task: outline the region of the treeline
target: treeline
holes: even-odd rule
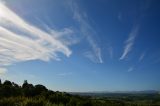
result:
[[[20,86],[17,84],[13,82],[7,80],[2,83],[0,79],[0,106],[160,106],[159,103],[160,105],[159,98],[158,101],[154,103],[151,101],[141,101],[143,102],[135,101],[128,101],[121,99],[123,100],[113,100],[105,98],[97,98],[93,97],[85,96],[72,95],[64,92],[59,92],[57,91],[55,92],[51,90],[49,90],[44,86],[39,84],[37,85],[29,84],[26,79],[22,85],[23,86]]]
[[[77,95],[73,95],[63,92],[59,92],[57,91],[55,92],[51,90],[49,90],[44,86],[39,84],[37,85],[29,84],[26,79],[22,85],[23,86],[20,86],[17,84],[13,82],[7,80],[2,83],[0,79],[0,106],[95,106],[93,105],[99,106],[103,106],[101,105],[97,105],[101,103],[98,103],[96,100],[94,104],[93,101],[90,97],[82,97]]]

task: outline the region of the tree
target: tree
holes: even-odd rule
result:
[[[16,88],[20,88],[21,87],[17,84],[13,82],[12,81],[12,86]]]
[[[5,81],[3,84],[5,87],[5,85],[12,86],[12,83],[10,81],[6,80]]]
[[[43,92],[49,91],[48,90],[45,86],[38,84],[39,85],[35,85],[35,94],[38,95],[42,93]]]
[[[28,84],[27,80],[24,80],[24,82],[22,86],[22,88],[26,88],[28,85]]]
[[[2,83],[1,82],[1,78],[0,81],[0,86]]]
[[[1,88],[2,96],[8,97],[13,95],[12,83],[10,81],[6,80],[3,84]]]
[[[35,96],[34,90],[34,86],[33,85],[28,83],[27,80],[24,80],[24,82],[22,86],[22,88],[24,96],[30,97],[31,96]]]

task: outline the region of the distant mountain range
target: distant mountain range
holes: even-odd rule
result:
[[[160,94],[160,92],[155,90],[145,90],[143,91],[99,91],[85,92],[70,92],[68,93],[77,95],[86,96],[106,96],[104,97],[111,96],[115,96],[120,95],[118,96],[127,95],[135,95],[133,94],[137,95],[141,94],[139,95],[143,94],[141,95],[146,94]]]
[[[136,93],[146,94],[159,93],[159,91],[153,90],[146,90],[142,91],[109,91],[95,92],[91,92],[94,93],[126,93],[133,94],[131,93],[135,94],[134,93],[138,94]]]

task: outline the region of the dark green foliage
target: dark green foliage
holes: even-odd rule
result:
[[[1,78],[0,80],[0,86],[1,84]]]
[[[42,85],[38,84],[40,85],[35,85],[35,90],[34,88],[35,93],[34,91],[35,95],[39,95],[44,92],[47,92],[48,91],[46,87]]]
[[[3,83],[2,83],[0,79],[0,106],[160,106],[160,96],[159,94],[155,95],[156,94],[152,95],[125,95],[125,97],[121,96],[107,98],[99,97],[82,96],[74,95],[69,94],[64,92],[60,92],[56,91],[56,92],[49,90],[44,86],[39,84],[34,86],[34,85],[28,83],[27,80],[25,80],[22,86],[22,87],[15,83],[7,80]]]
[[[3,84],[3,86],[12,86],[12,83],[10,81],[6,80]]]

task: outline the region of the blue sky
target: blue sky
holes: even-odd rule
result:
[[[28,80],[28,82],[35,84],[41,83],[42,84],[53,90],[68,91],[121,91],[144,90],[160,90],[159,80],[160,76],[160,19],[160,2],[157,0],[84,0],[0,0],[0,77],[3,81],[7,79],[22,84],[24,80]]]

